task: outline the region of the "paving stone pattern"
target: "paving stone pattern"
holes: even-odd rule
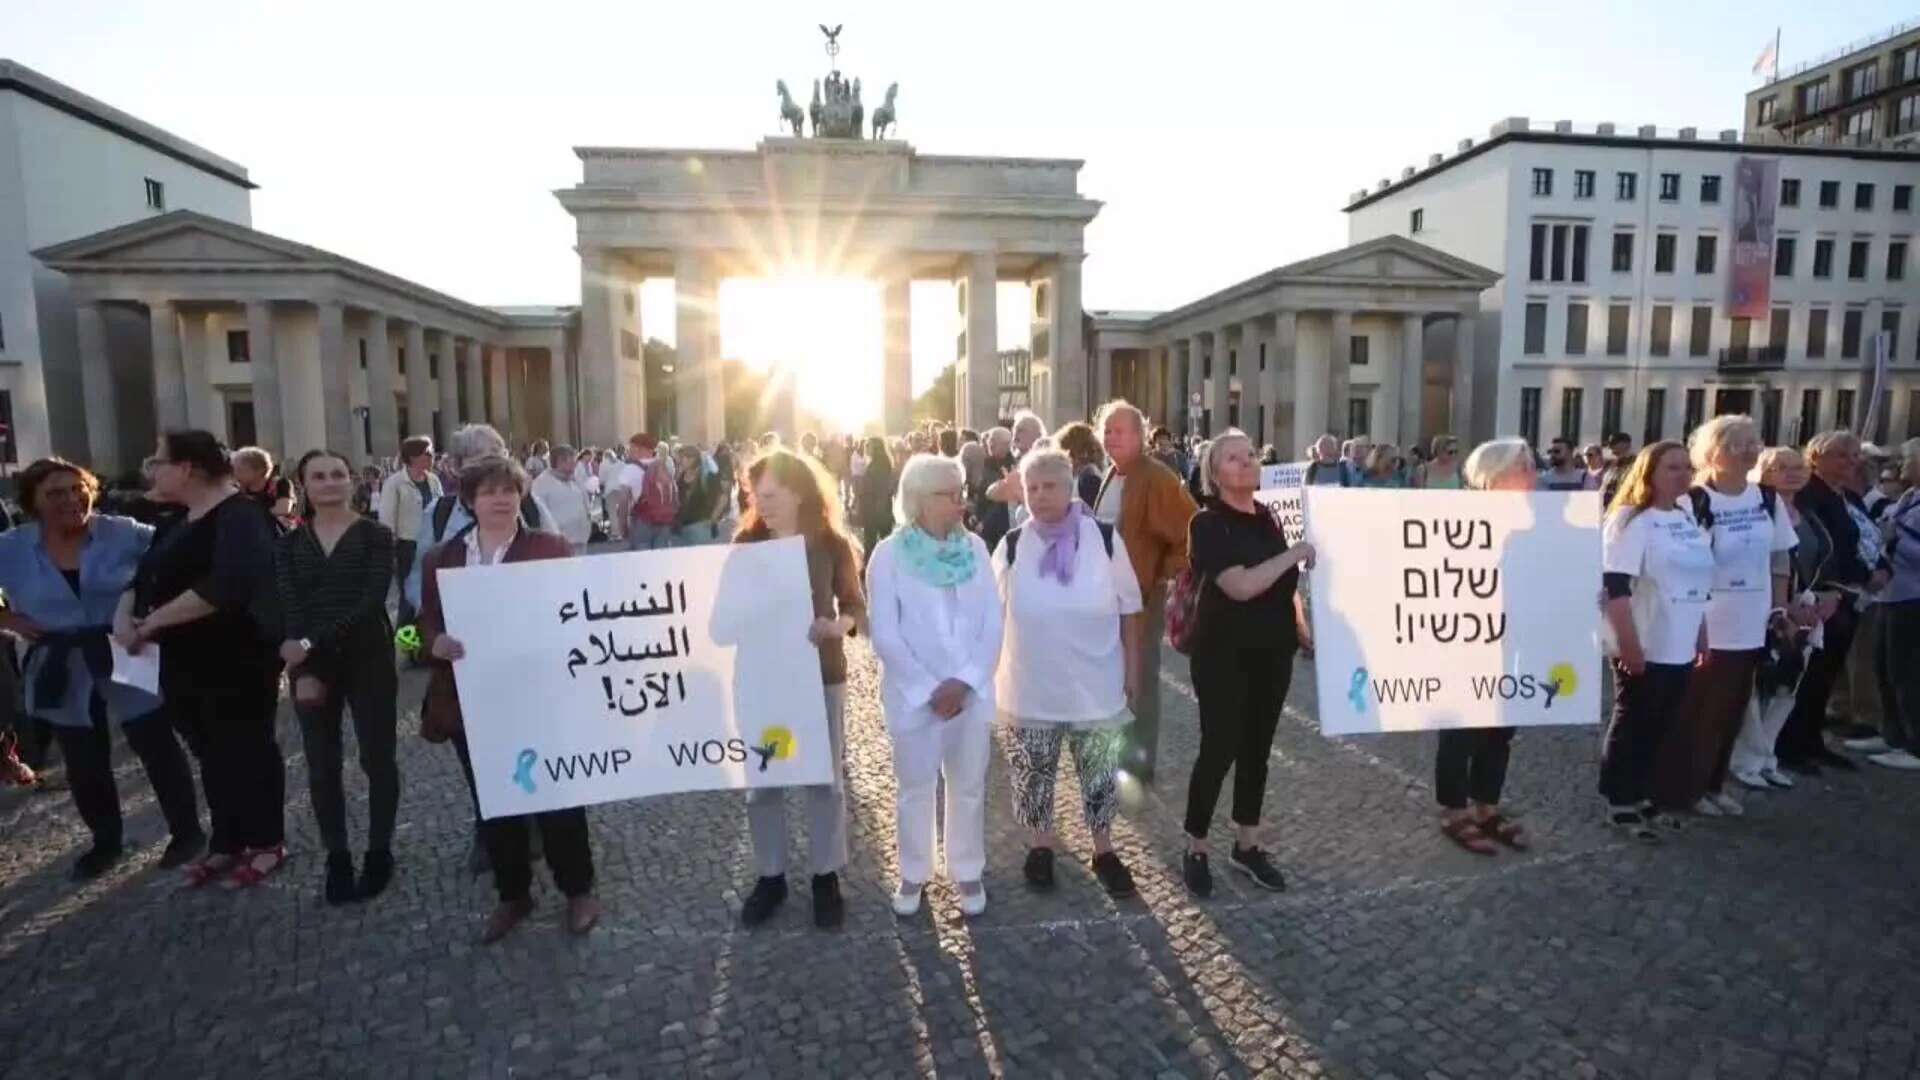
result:
[[[949,884],[935,885],[919,918],[892,916],[892,773],[871,652],[855,644],[849,715],[852,830],[846,929],[815,932],[803,875],[786,910],[757,932],[739,930],[735,915],[752,873],[740,796],[713,792],[590,810],[605,922],[586,940],[559,931],[560,901],[541,871],[536,916],[499,946],[475,942],[491,889],[460,871],[470,832],[470,806],[452,751],[414,739],[416,716],[405,711],[397,882],[373,904],[326,908],[296,727],[281,717],[289,770],[290,863],[256,892],[184,892],[153,867],[164,831],[136,762],[119,761],[135,857],[85,888],[65,881],[85,836],[65,795],[0,793],[0,1077],[598,1076],[1441,1077],[1894,1077],[1920,1074],[1920,808],[1920,779],[1877,771],[1805,782],[1792,793],[1752,797],[1740,821],[1704,821],[1655,850],[1632,845],[1601,826],[1594,787],[1597,729],[1525,731],[1516,742],[1509,795],[1538,840],[1534,854],[1475,858],[1438,838],[1431,807],[1431,735],[1329,741],[1314,731],[1310,669],[1302,664],[1274,751],[1268,798],[1271,844],[1293,887],[1276,896],[1219,867],[1214,899],[1196,904],[1178,883],[1181,811],[1198,728],[1182,660],[1168,664],[1163,764],[1156,788],[1136,791],[1115,834],[1142,887],[1138,900],[1113,903],[1096,887],[1072,782],[1058,793],[1067,849],[1055,894],[1029,894],[1020,880],[1026,840],[1013,824],[1003,759],[992,770],[987,916],[962,920]],[[357,836],[365,788],[349,764]],[[420,676],[407,674],[402,703],[419,701]]]

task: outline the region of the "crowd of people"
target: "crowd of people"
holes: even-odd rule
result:
[[[315,448],[284,471],[259,447],[229,451],[206,431],[167,432],[145,466],[145,492],[109,504],[89,470],[55,457],[35,462],[17,476],[24,523],[0,536],[1,629],[25,644],[20,717],[5,745],[7,776],[31,783],[34,748],[57,740],[75,807],[94,840],[72,871],[87,880],[122,858],[124,834],[110,757],[112,725],[140,759],[172,836],[159,863],[182,869],[187,886],[255,887],[285,863],[285,769],[274,721],[284,692],[297,717],[331,905],[376,897],[395,874],[400,662],[428,667],[419,735],[451,747],[473,785],[455,664],[466,652],[441,607],[438,578],[448,568],[716,543],[804,537],[814,616],[801,632],[818,651],[834,764],[831,783],[804,789],[813,918],[822,928],[841,924],[848,827],[844,755],[849,636],[871,638],[896,776],[897,914],[912,917],[943,870],[968,916],[986,911],[985,791],[998,729],[1027,846],[1022,877],[1036,891],[1056,887],[1055,791],[1063,753],[1072,756],[1097,882],[1116,899],[1137,888],[1111,837],[1124,776],[1156,778],[1163,643],[1184,653],[1199,712],[1199,751],[1186,782],[1182,879],[1196,897],[1212,893],[1209,831],[1231,773],[1229,868],[1272,890],[1286,882],[1261,834],[1269,757],[1298,654],[1313,647],[1302,574],[1316,559],[1257,498],[1263,465],[1289,460],[1233,428],[1204,441],[1177,438],[1122,400],[1052,433],[1030,412],[982,433],[933,424],[892,437],[776,437],[704,447],[638,434],[619,450],[534,443],[515,452],[487,425],[403,441],[396,459],[357,471],[347,454]],[[1634,453],[1623,435],[1589,448],[1498,438],[1470,450],[1447,434],[1414,451],[1325,435],[1306,449],[1305,484],[1376,488],[1600,492],[1606,506],[1598,615],[1614,687],[1597,776],[1609,822],[1651,842],[1691,817],[1741,814],[1736,788],[1772,792],[1821,769],[1920,768],[1920,439],[1887,462],[1846,431],[1820,433],[1802,450],[1764,446],[1750,418],[1726,415]],[[482,820],[475,805],[474,865],[491,869],[498,895],[481,937],[495,942],[531,913],[534,859],[548,863],[572,933],[588,933],[600,917],[588,811],[577,808]],[[1433,766],[1440,835],[1476,855],[1529,847],[1534,840],[1502,803],[1514,729],[1442,731]],[[772,918],[788,897],[787,789],[756,789],[745,798],[756,873],[740,915],[750,927]],[[356,866],[347,828],[343,726],[350,714],[368,793],[364,850]],[[114,647],[133,655],[160,646],[157,689],[112,680]]]

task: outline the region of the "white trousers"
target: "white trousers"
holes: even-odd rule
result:
[[[1732,775],[1750,780],[1760,779],[1763,771],[1776,769],[1775,745],[1781,729],[1794,708],[1796,697],[1792,692],[1777,693],[1763,702],[1757,692],[1749,698],[1744,719],[1730,758],[1729,770]]]
[[[929,882],[935,870],[937,785],[944,775],[946,790],[943,825],[948,876],[955,882],[980,881],[985,867],[984,813],[987,772],[991,755],[993,707],[975,697],[961,713],[949,720],[928,719],[926,706],[919,707],[905,725],[890,727],[897,786],[896,820],[901,881],[922,884]]]

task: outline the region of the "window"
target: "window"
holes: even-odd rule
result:
[[[1574,198],[1579,199],[1590,199],[1594,195],[1596,173],[1592,170],[1575,170],[1574,175]]]
[[[1618,172],[1616,176],[1616,199],[1620,201],[1633,201],[1637,196],[1637,174],[1630,172]]]
[[[1884,310],[1882,316],[1881,331],[1887,335],[1889,344],[1888,357],[1889,363],[1895,362],[1897,358],[1897,347],[1900,336],[1901,313],[1899,309]]]
[[[1711,234],[1701,234],[1696,240],[1695,273],[1700,274],[1712,274],[1715,270],[1717,247],[1717,237]]]
[[[1858,211],[1871,211],[1873,207],[1875,191],[1875,185],[1871,183],[1857,183],[1855,187],[1854,209]]]
[[[1812,270],[1812,276],[1817,279],[1826,279],[1832,277],[1832,270],[1834,247],[1834,240],[1827,238],[1820,238],[1815,241]]]
[[[233,446],[250,446],[257,443],[257,421],[252,400],[230,400],[226,402],[227,438]]]
[[[1553,170],[1546,168],[1533,168],[1532,173],[1532,195],[1543,197],[1552,195],[1553,177]]]
[[[1629,273],[1632,269],[1633,233],[1625,231],[1616,231],[1613,236],[1611,268],[1614,273]]]
[[[1673,273],[1677,240],[1674,233],[1661,233],[1656,235],[1656,243],[1654,265],[1654,273]]]
[[[163,212],[166,208],[164,183],[147,177],[144,181],[145,189],[145,201],[148,208]]]
[[[4,325],[4,320],[0,318],[0,352],[3,352],[5,348]]]
[[[1886,276],[1888,281],[1899,281],[1904,280],[1905,265],[1907,260],[1907,242],[1903,240],[1894,240],[1889,242],[1886,261]]]
[[[1371,397],[1357,396],[1349,399],[1348,422],[1347,433],[1349,437],[1371,436]]]
[[[1565,351],[1567,355],[1577,356],[1586,354],[1588,330],[1588,305],[1583,302],[1569,302],[1567,310]]]
[[[1542,355],[1545,350],[1544,343],[1545,339],[1547,306],[1544,302],[1530,302],[1526,305],[1523,347],[1523,352],[1527,355]]]
[[[1657,305],[1652,308],[1649,348],[1649,353],[1654,356],[1667,356],[1670,352],[1673,309],[1671,305]]]
[[[1684,405],[1683,438],[1689,436],[1704,421],[1705,399],[1705,390],[1700,388],[1690,388],[1685,391]]]
[[[1840,185],[1838,181],[1828,180],[1822,180],[1819,186],[1818,202],[1820,207],[1829,209],[1838,207]]]
[[[406,372],[407,362],[407,355],[405,347],[402,346],[397,349],[397,373],[404,376]],[[407,430],[406,426],[402,424],[401,430]]]
[[[1643,427],[1643,445],[1652,444],[1663,439],[1666,392],[1664,388],[1649,388],[1646,393],[1646,408]]]
[[[1603,391],[1603,409],[1601,427],[1601,434],[1604,438],[1610,433],[1620,432],[1623,421],[1624,388],[1608,388]]]
[[[1411,211],[1409,227],[1410,234],[1417,234],[1423,231],[1424,223],[1424,208],[1416,208]]]
[[[1529,281],[1544,281],[1546,277],[1546,248],[1548,232],[1548,226],[1541,224],[1533,224],[1530,230]]]
[[[17,464],[18,460],[14,429],[11,390],[0,390],[0,461],[9,464]]]
[[[1689,356],[1704,357],[1710,354],[1713,309],[1711,306],[1700,305],[1693,308],[1690,331]]]
[[[1589,226],[1583,225],[1571,226],[1572,236],[1572,244],[1570,278],[1573,282],[1582,283],[1587,282],[1587,263]]]
[[[1791,321],[1791,309],[1784,307],[1772,308],[1770,315],[1768,344],[1770,348],[1783,353],[1788,344]]]
[[[1580,440],[1583,389],[1578,387],[1563,388],[1560,421],[1560,436],[1567,441],[1577,445]]]
[[[1624,304],[1613,304],[1608,307],[1608,320],[1606,353],[1610,356],[1621,356],[1626,355],[1631,306]],[[1608,431],[1617,430],[1617,427],[1607,427]]]
[[[1836,391],[1835,404],[1835,426],[1852,428],[1856,423],[1855,411],[1856,391],[1852,389],[1840,389]]]
[[[1841,355],[1843,359],[1859,359],[1864,318],[1864,311],[1859,308],[1849,308],[1843,312]]]
[[[1876,61],[1869,61],[1847,70],[1842,75],[1846,100],[1853,101],[1869,96],[1878,90],[1878,65]]]
[[[1848,115],[1841,121],[1842,134],[1848,141],[1861,142],[1871,140],[1873,136],[1876,111],[1872,108],[1866,108]]]
[[[1796,252],[1797,242],[1795,238],[1790,236],[1782,236],[1776,238],[1776,246],[1774,268],[1774,277],[1792,277],[1793,265]]]
[[[1589,226],[1582,224],[1534,224],[1530,229],[1529,280],[1571,281],[1583,284],[1587,279],[1586,267]]]
[[[1914,390],[1909,392],[1909,416],[1906,437],[1910,439],[1920,436],[1920,390]]]
[[[1750,346],[1752,326],[1752,319],[1742,317],[1733,317],[1730,321],[1730,328],[1729,351],[1737,355],[1746,352]]]
[[[1898,84],[1920,79],[1920,46],[1913,46],[1898,51],[1894,55],[1891,66],[1893,74],[1892,82]]]
[[[1808,323],[1807,354],[1808,358],[1823,358],[1826,354],[1826,348],[1829,314],[1828,309],[1820,307],[1810,309]]]
[[[1760,417],[1760,434],[1763,445],[1768,446],[1779,445],[1780,426],[1783,407],[1783,391],[1778,388],[1770,388],[1762,391]]]
[[[1779,204],[1783,207],[1798,207],[1800,199],[1800,181],[1796,179],[1782,179],[1779,198]]]
[[[1659,179],[1659,197],[1661,201],[1669,202],[1678,201],[1680,194],[1680,184],[1681,178],[1679,173],[1661,173]]]
[[[1351,365],[1365,365],[1369,363],[1369,338],[1364,335],[1353,335],[1350,339],[1350,351]]]
[[[363,338],[357,340],[358,352],[358,364],[361,370],[366,370],[368,366],[368,356],[367,341]]]
[[[226,336],[228,362],[233,364],[250,363],[250,346],[248,330],[229,330]],[[248,441],[239,445],[251,445]]]
[[[1820,79],[1800,86],[1797,91],[1800,107],[1798,111],[1800,115],[1805,116],[1825,110],[1829,103],[1829,86],[1824,77]]]
[[[1867,276],[1870,251],[1870,240],[1855,240],[1850,243],[1848,273],[1849,280],[1864,280]]]
[[[1909,184],[1895,184],[1892,190],[1892,209],[1897,212],[1907,212],[1911,210],[1913,186]]]
[[[1900,135],[1920,128],[1920,95],[1909,95],[1899,100],[1893,107],[1893,132]]]
[[[1720,199],[1721,179],[1719,175],[1706,174],[1700,177],[1700,202],[1704,205],[1717,204]]]
[[[1537,387],[1526,387],[1521,389],[1519,428],[1521,437],[1531,445],[1538,446],[1540,437],[1540,418],[1542,389]]]
[[[1799,428],[1795,442],[1804,442],[1820,431],[1821,399],[1821,391],[1817,389],[1808,389],[1803,391],[1798,422]]]
[[[1767,97],[1759,101],[1757,106],[1756,123],[1761,125],[1770,124],[1775,120],[1777,113],[1777,101],[1775,97]]]
[[[430,379],[437,379],[439,375],[438,362],[438,353],[430,353],[428,357],[428,371]]]

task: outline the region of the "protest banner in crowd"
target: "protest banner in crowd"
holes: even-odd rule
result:
[[[1306,495],[1307,537],[1318,553],[1310,578],[1318,708],[1323,732],[1330,735],[1434,729],[1596,723],[1599,717],[1600,504],[1596,492],[1541,493],[1377,490],[1311,487]]]
[[[454,665],[482,815],[488,818],[683,791],[828,783],[831,760],[818,651],[805,637],[813,615],[802,539],[696,547],[455,569],[440,576],[448,632],[463,643],[466,657]]]
[[[1255,494],[1256,500],[1267,507],[1281,527],[1289,546],[1303,539],[1305,527],[1301,493],[1307,468],[1311,462],[1302,461],[1261,467],[1259,489]]]

